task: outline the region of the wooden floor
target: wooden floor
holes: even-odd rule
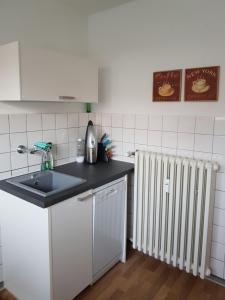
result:
[[[225,300],[225,288],[206,280],[202,280],[191,275],[169,266],[168,265],[133,250],[130,250],[126,264],[119,263],[93,286],[88,288],[75,298],[77,300],[152,300],[176,300],[180,299],[197,300]],[[1,291],[0,296],[0,300],[16,300],[6,291]]]
[[[166,264],[131,249],[126,264],[120,263],[109,272],[93,286],[88,288],[77,297],[74,299],[79,300],[153,300],[176,300],[180,299],[197,300],[225,300],[225,288],[206,280],[202,280],[172,267]]]

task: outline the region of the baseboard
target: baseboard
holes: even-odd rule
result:
[[[208,280],[215,283],[220,285],[224,287],[225,287],[225,280],[213,275],[210,276],[206,278],[208,279]]]

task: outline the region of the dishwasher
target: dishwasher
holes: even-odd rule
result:
[[[118,180],[112,182],[94,191],[93,208],[93,283],[97,280],[119,261],[125,262],[126,258],[126,233],[127,211],[127,178],[126,176]]]

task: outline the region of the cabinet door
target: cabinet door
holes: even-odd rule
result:
[[[97,102],[98,78],[97,67],[93,65],[90,61],[70,55],[66,55],[51,51],[36,49],[24,49],[21,52],[21,63],[22,85],[22,96],[23,100],[61,101],[70,102]]]
[[[80,195],[69,199],[51,207],[51,223],[52,245],[52,271],[53,293],[53,300],[71,300],[92,282],[92,197],[89,192]]]
[[[126,192],[126,183],[127,182],[123,181],[110,186],[103,190],[96,193],[94,197],[94,227],[93,264],[93,268],[94,278],[97,278],[103,274],[102,270],[107,270],[107,266],[112,266],[113,262],[121,258],[123,248],[124,222],[124,209]]]

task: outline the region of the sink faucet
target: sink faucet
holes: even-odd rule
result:
[[[53,162],[52,147],[52,143],[49,143],[40,142],[36,143],[30,148],[29,149],[23,145],[19,145],[17,148],[17,152],[21,154],[25,153],[36,154],[41,154],[41,160],[42,158],[41,167],[41,171],[49,170],[53,169]]]

